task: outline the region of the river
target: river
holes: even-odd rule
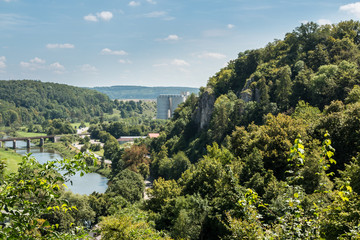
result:
[[[80,178],[80,173],[78,173],[70,178],[73,184],[69,182],[64,183],[69,187],[67,188],[74,193],[81,194],[90,194],[95,191],[101,193],[106,192],[108,179],[104,177],[97,173],[92,173],[86,174]],[[36,147],[38,146],[31,145],[31,149],[27,150],[25,141],[17,141],[16,144],[17,145],[16,152],[22,155],[29,154],[27,153],[31,152],[33,157],[40,163],[44,163],[49,160],[61,159],[62,157],[57,153],[53,151],[42,148]],[[12,147],[12,142],[6,142],[5,147]]]

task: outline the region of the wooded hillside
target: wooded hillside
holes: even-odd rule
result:
[[[59,118],[63,119],[82,120],[89,120],[90,117],[99,116],[104,113],[111,113],[113,109],[113,102],[105,95],[96,91],[62,84],[52,83],[47,83],[38,81],[26,80],[14,80],[10,81],[0,81],[0,110],[2,122],[6,125],[10,125],[14,123],[30,123],[28,122],[40,123],[45,120]]]
[[[94,87],[93,89],[103,93],[107,95],[112,99],[155,99],[161,94],[180,94],[183,92],[188,92],[197,94],[200,90],[197,88],[183,87],[155,87],[133,86],[112,86],[110,87]]]
[[[265,116],[270,113],[274,115],[281,113],[293,114],[300,100],[312,106],[322,110],[333,101],[339,100],[343,103],[357,102],[360,80],[359,63],[360,49],[359,22],[348,21],[333,25],[319,26],[315,23],[304,24],[287,34],[283,40],[277,40],[260,49],[244,51],[238,54],[238,58],[229,62],[228,66],[222,69],[209,79],[207,86],[201,88],[200,98],[190,98],[182,109],[178,111],[168,129],[170,133],[166,135],[167,145],[170,151],[175,153],[179,150],[186,150],[193,161],[205,154],[205,145],[210,144],[214,141],[220,143],[235,130],[236,126],[247,126],[252,123],[263,125],[266,120]]]
[[[360,132],[360,50],[360,22],[348,21],[337,24],[320,26],[315,23],[303,24],[280,40],[275,40],[263,48],[242,52],[224,68],[210,78],[206,87],[201,88],[199,97],[191,96],[176,112],[172,120],[157,139],[150,143],[150,149],[154,152],[150,170],[156,179],[151,195],[156,196],[149,201],[149,211],[157,214],[156,228],[168,231],[173,238],[199,239],[357,239],[360,235],[359,168],[360,144],[358,136]],[[187,156],[193,165],[183,164]],[[173,172],[180,167],[184,173]]]

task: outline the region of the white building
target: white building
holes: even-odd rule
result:
[[[185,92],[187,93],[179,94],[162,94],[157,97],[157,119],[168,119],[172,117],[175,109],[179,106],[178,105],[186,101],[187,97],[190,95],[189,92]]]

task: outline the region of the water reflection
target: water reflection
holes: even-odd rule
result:
[[[101,193],[106,192],[108,179],[96,173],[91,173],[87,174],[80,178],[80,173],[78,173],[71,177],[72,185],[71,185],[70,181],[65,183],[69,189],[74,193],[83,194],[90,194],[95,191]],[[32,155],[38,162],[43,163],[47,161],[52,160],[61,159],[60,155],[54,151],[49,150],[42,147],[41,148],[31,144],[31,148],[27,148],[25,141],[16,141],[16,147],[15,151],[20,154],[23,155],[30,153],[32,153]],[[12,142],[6,142],[5,146],[12,149]]]

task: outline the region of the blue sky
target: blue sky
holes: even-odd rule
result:
[[[47,82],[55,82],[84,87],[122,85],[165,86],[181,86],[198,87],[206,85],[207,80],[241,52],[250,49],[261,48],[275,39],[282,39],[285,34],[304,22],[313,21],[321,24],[336,23],[344,20],[360,18],[360,2],[327,0],[310,1],[306,0],[251,0],[116,0],[0,0],[0,80],[19,79],[32,79]]]

